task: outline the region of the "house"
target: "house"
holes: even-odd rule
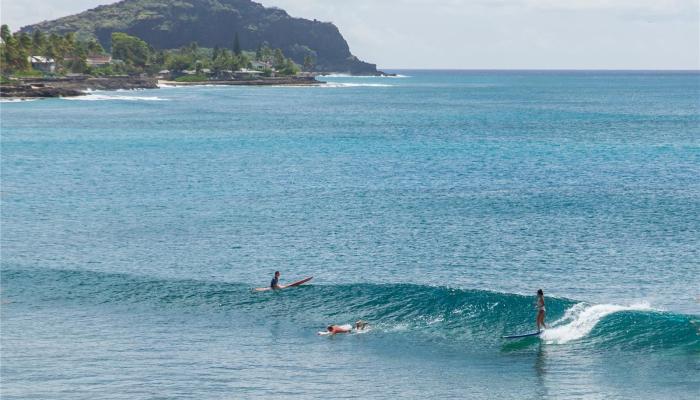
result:
[[[111,63],[112,59],[111,55],[93,55],[86,57],[87,66],[94,67],[98,67],[107,65]]]
[[[256,70],[251,70],[244,68],[237,71],[233,72],[234,76],[238,79],[249,79],[259,77],[264,72]]]
[[[272,67],[272,63],[267,61],[252,61],[251,63],[253,68],[258,69],[271,69]]]
[[[31,65],[33,69],[46,73],[55,73],[56,64],[54,59],[41,56],[29,56],[28,60]]]

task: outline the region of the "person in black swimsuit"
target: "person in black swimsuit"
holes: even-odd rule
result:
[[[537,326],[537,330],[540,331],[546,327],[544,320],[545,320],[545,313],[546,313],[544,296],[542,288],[537,291],[537,300],[536,307],[538,311],[537,316],[536,322]]]
[[[274,274],[274,278],[272,279],[270,284],[270,288],[274,290],[278,289],[282,289],[281,288],[279,285],[279,280],[280,272],[278,271],[277,270]]]

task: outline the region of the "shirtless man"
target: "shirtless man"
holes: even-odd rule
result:
[[[327,332],[332,335],[342,333],[351,333],[353,330],[353,326],[349,325],[329,325],[327,328]],[[360,331],[365,329],[368,327],[368,323],[362,320],[358,320],[355,324],[354,329],[356,331]]]

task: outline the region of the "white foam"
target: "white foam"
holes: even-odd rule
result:
[[[649,304],[643,303],[624,306],[607,304],[595,305],[588,305],[584,303],[579,303],[567,310],[562,318],[552,323],[552,327],[548,328],[542,333],[541,337],[546,343],[553,344],[561,344],[582,338],[589,334],[602,318],[614,313],[625,311],[651,310]]]
[[[86,96],[71,97],[67,97],[63,98],[64,100],[79,101],[168,101],[168,99],[161,98],[156,96],[135,96],[113,95],[97,94],[93,92],[87,92]]]
[[[393,87],[393,85],[386,84],[370,83],[350,83],[332,82],[328,82],[317,87],[333,88],[337,88],[358,87]]]
[[[2,98],[1,100],[0,98],[0,103],[10,103],[25,102],[29,102],[39,100],[35,98]]]
[[[347,78],[364,79],[387,78],[409,78],[410,76],[398,74],[393,76],[373,75],[360,75],[338,74],[330,74],[328,75],[322,75],[321,78]]]

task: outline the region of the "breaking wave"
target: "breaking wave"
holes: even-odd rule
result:
[[[144,96],[122,95],[117,95],[97,93],[93,92],[87,91],[85,96],[69,97],[61,98],[65,100],[76,101],[170,101],[167,99],[155,96]]]
[[[131,308],[136,305],[159,310],[164,308],[202,313],[237,312],[289,320],[314,332],[330,323],[345,323],[361,319],[372,322],[372,335],[410,335],[411,340],[438,341],[463,346],[504,346],[502,335],[531,331],[534,327],[534,297],[508,293],[408,284],[381,284],[307,285],[279,292],[253,293],[250,285],[238,283],[168,279],[86,271],[6,269],[2,271],[2,300],[6,303],[50,303],[109,304]],[[540,338],[525,339],[546,345],[558,345],[630,349],[637,351],[655,351],[661,349],[678,349],[700,354],[700,334],[698,316],[656,311],[647,304],[630,305],[592,304],[561,298],[547,297],[548,320],[553,321]]]

